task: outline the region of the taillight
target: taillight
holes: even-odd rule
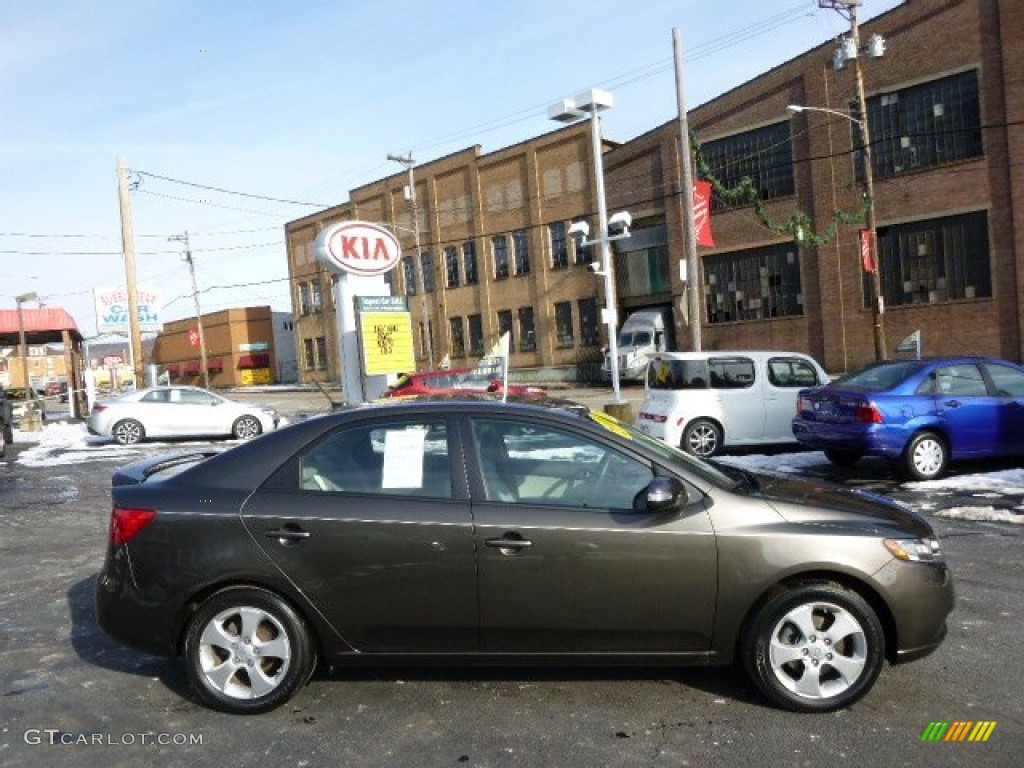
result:
[[[797,415],[805,411],[813,411],[813,406],[811,401],[808,397],[800,396],[797,400]]]
[[[93,404],[92,411],[94,413],[98,413],[106,409],[107,406],[99,403]]]
[[[863,401],[857,404],[855,417],[858,422],[863,423],[883,423],[884,419],[882,414],[876,406],[869,402]]]
[[[657,423],[664,423],[667,421],[667,417],[668,416],[643,412],[638,415],[641,419],[653,421]]]
[[[109,536],[111,546],[118,547],[128,542],[155,518],[156,510],[143,509],[123,508],[114,507],[112,511]]]

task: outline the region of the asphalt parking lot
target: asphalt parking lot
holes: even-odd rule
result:
[[[378,766],[819,765],[854,764],[998,766],[1017,764],[1024,739],[1024,670],[1016,661],[1024,602],[1024,531],[1020,525],[935,519],[957,582],[958,600],[945,644],[933,655],[913,664],[886,668],[874,690],[853,708],[828,715],[796,715],[769,708],[740,673],[729,670],[602,670],[385,668],[320,674],[291,703],[266,715],[244,718],[210,712],[189,699],[180,665],[117,646],[96,627],[93,603],[94,580],[104,552],[109,514],[109,479],[116,460],[99,458],[52,466],[0,463],[0,690],[0,766],[161,765],[252,764]],[[925,742],[921,737],[932,722],[996,722],[986,743]],[[315,393],[257,393],[251,397],[276,405],[289,419],[324,410],[325,398]],[[598,404],[608,394],[593,392]]]

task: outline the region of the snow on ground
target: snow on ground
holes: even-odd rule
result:
[[[1024,524],[1024,468],[954,476],[932,481],[902,483],[900,491],[914,493],[913,507],[929,515],[951,519]],[[103,460],[126,464],[164,449],[170,451],[194,444],[208,445],[206,441],[176,442],[172,444],[146,443],[142,446],[120,446],[108,439],[89,435],[84,424],[59,421],[47,423],[41,432],[23,432],[15,429],[14,442],[18,444],[34,444],[19,454],[17,463],[27,466],[52,466],[84,463]],[[806,451],[771,455],[735,455],[721,457],[720,461],[755,471],[764,471],[800,475],[805,469],[829,464],[821,452]],[[982,502],[1016,496],[1017,504],[1013,509],[1001,508]],[[236,441],[222,441],[226,448]]]

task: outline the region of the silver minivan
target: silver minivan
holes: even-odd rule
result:
[[[635,426],[645,433],[704,458],[717,454],[725,447],[796,442],[791,429],[798,390],[827,383],[828,377],[820,365],[808,355],[785,351],[705,351],[698,352],[662,353],[652,356],[647,370],[645,399],[638,412]]]

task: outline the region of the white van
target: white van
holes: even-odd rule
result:
[[[797,393],[800,389],[827,383],[828,376],[814,359],[801,353],[780,351],[706,351],[699,352],[661,353],[652,356],[647,370],[645,399],[638,412],[635,426],[645,433],[701,457],[712,457],[725,447],[795,442],[791,426],[795,414]]]

